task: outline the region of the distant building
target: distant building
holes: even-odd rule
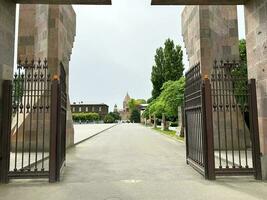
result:
[[[123,101],[123,110],[120,111],[120,115],[122,120],[129,120],[130,118],[130,111],[129,106],[128,104],[131,99],[130,95],[127,93]]]
[[[109,106],[105,104],[78,104],[75,103],[71,104],[71,109],[72,113],[98,113],[102,120],[108,113],[109,111]]]
[[[116,103],[114,106],[113,112],[115,113],[118,113],[118,107]]]

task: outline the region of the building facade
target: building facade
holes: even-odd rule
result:
[[[127,93],[125,97],[124,96],[123,105],[123,109],[119,112],[121,117],[121,120],[129,120],[130,118],[130,113],[129,104],[128,106],[130,99],[131,101],[131,98],[129,94]]]
[[[109,106],[105,104],[73,104],[72,103],[71,108],[72,113],[95,113],[99,114],[100,118],[103,119],[108,114],[109,110]]]

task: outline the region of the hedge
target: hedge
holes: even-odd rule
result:
[[[73,113],[72,116],[74,121],[77,121],[75,122],[79,121],[83,122],[88,121],[90,122],[95,121],[99,121],[100,119],[100,117],[98,113]]]

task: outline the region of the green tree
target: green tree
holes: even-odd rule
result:
[[[164,83],[170,80],[175,81],[180,79],[183,75],[184,68],[183,59],[183,53],[182,49],[180,45],[175,45],[173,41],[174,40],[167,39],[165,42],[164,47],[165,48],[161,47],[156,50],[155,60],[155,64],[152,68],[151,79],[153,85],[152,96],[153,99],[156,99],[160,94]]]
[[[246,45],[246,41],[247,40],[243,39],[239,41],[239,51],[240,55],[239,68],[235,68],[232,73],[235,76],[239,76],[245,78],[249,77],[248,76],[247,67],[247,58]]]
[[[146,102],[146,100],[142,99],[131,99],[128,103],[128,104],[130,111],[133,111],[134,109],[138,109],[138,108],[141,104],[145,104]]]
[[[168,118],[177,117],[177,112],[178,106],[182,105],[184,99],[185,79],[186,78],[182,77],[177,81],[169,81],[163,84],[162,91],[159,97],[152,102],[149,106],[149,113],[151,114],[155,114],[158,118],[162,117],[163,112]]]
[[[104,117],[104,123],[115,123],[115,119],[110,113],[108,114]]]
[[[117,112],[110,112],[109,115],[110,115],[116,120],[121,120],[120,114]]]
[[[140,121],[140,111],[139,110],[135,108],[135,109],[132,110],[130,118],[130,121],[136,123],[140,123],[141,119]]]
[[[243,39],[239,41],[239,49],[240,57],[239,66],[238,68],[234,68],[232,72],[231,73],[232,76],[238,78],[238,81],[235,81],[234,88],[234,92],[236,96],[237,101],[241,104],[244,99],[239,95],[242,94],[246,91],[247,87],[247,82],[246,80],[248,79],[247,62],[246,42],[246,41],[247,40]]]

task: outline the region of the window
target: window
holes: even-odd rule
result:
[[[102,107],[100,105],[99,110],[100,113],[102,111]]]
[[[82,112],[82,108],[80,106],[79,108],[79,112]]]
[[[86,112],[88,112],[88,107],[86,107]]]
[[[92,108],[92,112],[94,112],[94,105]]]

